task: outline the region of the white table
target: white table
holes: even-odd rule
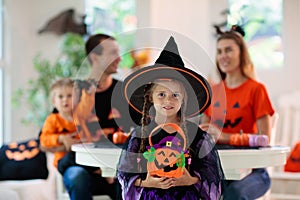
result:
[[[234,149],[218,150],[220,158],[225,175],[226,178],[232,180],[237,180],[241,179],[250,173],[252,168],[264,168],[283,165],[286,163],[287,156],[290,150],[290,147],[278,146],[270,147],[256,149],[238,149],[240,150]]]
[[[251,168],[265,168],[267,167],[284,165],[286,161],[290,148],[281,146],[270,147],[257,149],[234,149],[218,150],[220,158],[225,175],[226,179],[234,180],[238,180],[244,177],[251,172]],[[121,148],[96,148],[94,143],[86,143],[82,144],[76,144],[72,146],[72,150],[76,152],[76,163],[89,166],[97,166],[101,167],[102,171],[102,175],[105,177],[110,177],[115,176],[116,172],[116,168],[121,152]]]

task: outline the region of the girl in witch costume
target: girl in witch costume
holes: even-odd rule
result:
[[[215,200],[220,198],[222,191],[222,185],[223,173],[217,150],[211,137],[194,123],[186,120],[187,118],[200,114],[210,105],[211,95],[209,84],[202,76],[191,70],[184,67],[184,63],[179,55],[177,46],[172,36],[166,46],[153,66],[149,66],[136,71],[125,79],[123,87],[125,97],[131,107],[143,115],[141,125],[133,130],[123,149],[119,162],[117,175],[122,187],[122,197],[127,200],[136,199],[187,199],[191,200],[196,199],[210,199]]]

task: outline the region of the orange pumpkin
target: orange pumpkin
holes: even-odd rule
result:
[[[149,136],[149,140],[150,148],[147,152],[144,153],[144,157],[148,160],[147,167],[148,171],[152,176],[167,177],[173,177],[177,178],[182,176],[185,166],[185,158],[188,155],[185,153],[186,145],[186,138],[184,133],[181,128],[177,125],[172,123],[169,123],[160,125],[153,129]],[[168,136],[164,138],[157,144],[153,145],[151,138],[152,134],[160,128],[165,127],[163,126],[167,126],[171,127],[181,135],[184,141],[184,145],[181,145],[181,141],[177,138],[172,136]]]
[[[128,134],[125,133],[121,131],[116,131],[118,132],[113,133],[113,143],[116,144],[124,144],[126,141],[128,137]]]
[[[233,146],[249,146],[249,134],[244,134],[236,133],[231,135],[229,140],[229,144]]]

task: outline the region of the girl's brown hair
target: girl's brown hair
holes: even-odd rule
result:
[[[144,101],[142,118],[141,143],[138,153],[143,154],[146,150],[146,145],[148,140],[149,134],[151,131],[147,130],[147,126],[150,122],[153,117],[154,117],[150,110],[153,107],[152,96],[153,91],[155,88],[159,83],[150,83],[145,86],[144,93]],[[180,126],[185,134],[187,146],[189,146],[189,140],[187,132],[186,121],[185,112],[186,114],[186,108],[187,96],[182,82],[178,81],[179,82],[184,92],[184,96],[181,108],[177,113],[180,124]],[[139,165],[137,170],[141,171],[141,166]],[[177,81],[175,80],[170,80],[173,81]]]

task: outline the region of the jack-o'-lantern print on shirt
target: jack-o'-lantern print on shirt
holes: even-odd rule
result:
[[[82,137],[82,139],[86,139],[93,142],[104,141],[108,139],[112,141],[112,137],[113,133],[120,131],[129,132],[131,128],[137,126],[131,119],[136,119],[136,121],[140,121],[141,115],[129,108],[127,103],[121,94],[121,87],[124,82],[114,79],[113,80],[112,85],[106,90],[102,92],[96,92],[91,96],[86,95],[86,99],[82,94],[85,94],[81,91],[92,86],[90,82],[77,80],[77,83],[75,91],[78,93],[75,98],[79,105],[81,101],[85,101],[87,106],[82,108],[80,112],[76,113],[75,122],[78,131]],[[81,120],[77,120],[82,117],[84,118]]]
[[[229,113],[236,113],[235,117],[236,115],[237,117],[235,118],[225,118],[225,120],[223,121],[219,119],[218,119],[213,122],[219,126],[217,127],[223,127],[224,129],[229,128],[234,128],[239,125],[243,118],[242,116],[238,117],[239,113],[240,113],[241,105],[240,107],[240,102],[236,102],[232,105],[228,105],[227,109],[223,107],[221,107],[221,105],[219,101],[215,102],[213,105],[214,110],[215,109],[219,109],[220,107],[221,111],[223,109],[223,111],[224,114]],[[229,110],[231,111],[228,111]]]
[[[120,98],[120,87],[123,82],[113,79],[112,85],[105,91],[101,92],[95,92],[90,94],[86,94],[85,90],[90,91],[90,90],[94,83],[93,82],[77,80],[76,85],[77,93],[76,98],[78,103],[74,109],[74,117],[76,126],[81,138],[90,142],[104,141],[108,139],[112,140],[112,134],[116,132],[121,130],[128,133],[132,124],[124,120],[126,120],[124,108],[125,110],[126,106],[121,106],[124,100]],[[112,97],[113,93],[117,93],[119,95],[117,97],[113,96]],[[86,106],[79,107],[77,105],[84,105]],[[75,112],[79,109],[78,108],[82,108],[77,112]]]
[[[256,120],[261,117],[265,115],[270,113],[272,115],[274,112],[265,87],[261,84],[251,79],[249,79],[239,86],[235,88],[228,88],[224,82],[217,84],[212,87],[213,99],[210,108],[204,113],[211,117],[211,122],[221,128],[223,132],[232,133],[237,133],[241,132],[248,133],[257,133]]]

